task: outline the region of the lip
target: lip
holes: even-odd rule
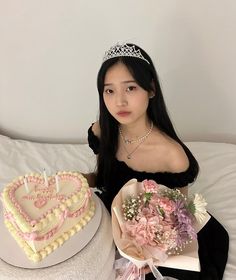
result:
[[[131,114],[131,112],[125,111],[120,111],[116,114],[121,117],[125,117]]]

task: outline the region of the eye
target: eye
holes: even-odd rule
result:
[[[135,91],[134,90],[138,87],[134,86],[131,86],[127,87],[126,91],[129,92]]]
[[[113,92],[114,91],[108,88],[104,90],[104,93],[108,94],[112,94]]]

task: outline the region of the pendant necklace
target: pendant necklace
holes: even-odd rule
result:
[[[119,127],[119,131],[122,141],[123,139],[124,144],[124,148],[127,155],[127,159],[131,159],[132,154],[138,149],[141,144],[145,141],[152,131],[153,129],[153,122],[151,122],[150,128],[148,132],[144,135],[138,138],[134,139],[128,139],[124,137],[121,127]],[[138,143],[138,145],[130,152],[127,150],[126,145],[128,144],[132,144],[134,143]]]

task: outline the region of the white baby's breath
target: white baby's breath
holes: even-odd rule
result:
[[[195,212],[194,215],[199,223],[202,223],[204,220],[207,213],[206,209],[207,203],[206,201],[201,194],[197,194],[197,192],[194,196],[193,203],[195,208]]]

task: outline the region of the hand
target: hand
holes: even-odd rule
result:
[[[143,268],[142,267],[142,271],[144,271],[146,275],[147,274],[151,272],[151,271],[150,267],[148,265],[146,266]]]

